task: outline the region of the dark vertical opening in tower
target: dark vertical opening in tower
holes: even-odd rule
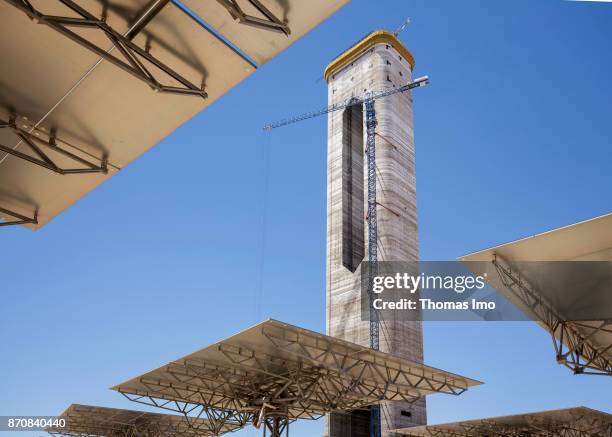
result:
[[[364,151],[363,128],[363,109],[361,104],[356,104],[345,109],[343,113],[342,140],[343,147],[342,152],[342,191],[343,195],[342,204],[343,217],[342,226],[342,258],[344,267],[354,272],[365,257],[364,225]]]

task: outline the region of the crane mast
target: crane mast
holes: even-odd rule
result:
[[[367,97],[364,102],[366,113],[366,131],[367,139],[366,143],[367,151],[368,181],[368,188],[367,192],[368,198],[367,208],[368,232],[368,260],[369,264],[368,279],[368,294],[370,302],[373,302],[374,279],[377,273],[377,243],[378,239],[377,230],[377,205],[376,162],[376,148],[375,135],[377,122],[375,108],[375,101],[372,97]],[[379,350],[379,336],[380,328],[378,314],[370,304],[370,321],[369,319],[370,349]],[[370,431],[371,437],[380,437],[381,433],[380,407],[377,404],[371,407]]]

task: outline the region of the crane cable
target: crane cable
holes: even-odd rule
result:
[[[265,270],[265,250],[267,235],[267,217],[268,213],[269,181],[270,157],[271,148],[272,132],[264,132],[265,139],[262,143],[261,170],[262,171],[260,184],[260,234],[258,243],[257,266],[257,284],[254,291],[254,306],[255,323],[261,322],[262,312],[263,291]]]

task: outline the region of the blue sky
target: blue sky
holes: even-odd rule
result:
[[[414,22],[401,36],[418,60],[415,75],[430,74],[431,86],[414,92],[420,246],[423,260],[447,260],[486,247],[610,212],[612,179],[612,81],[612,5],[554,0],[465,0],[354,1],[135,162],[35,234],[20,228],[2,228],[0,332],[0,415],[58,414],[72,402],[138,408],[107,388],[270,317],[324,332],[325,272],[326,121],[324,117],[265,134],[259,128],[265,123],[326,105],[323,69],[332,58],[374,28],[396,29],[408,15]],[[428,398],[428,421],[437,422],[583,405],[612,412],[612,380],[575,375],[556,364],[549,336],[532,323],[429,323],[425,324],[426,363],[486,382],[458,398],[439,395]],[[292,436],[322,436],[323,421],[294,425]],[[237,436],[259,435],[248,429]]]

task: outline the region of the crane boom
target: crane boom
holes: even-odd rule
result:
[[[389,96],[398,93],[402,93],[415,88],[427,85],[429,82],[429,76],[423,76],[401,87],[378,91],[362,97],[360,98],[352,98],[348,100],[328,106],[322,109],[308,112],[286,119],[267,124],[263,128],[264,131],[268,131],[305,120],[341,110],[350,106],[361,105],[367,100],[375,100]]]

